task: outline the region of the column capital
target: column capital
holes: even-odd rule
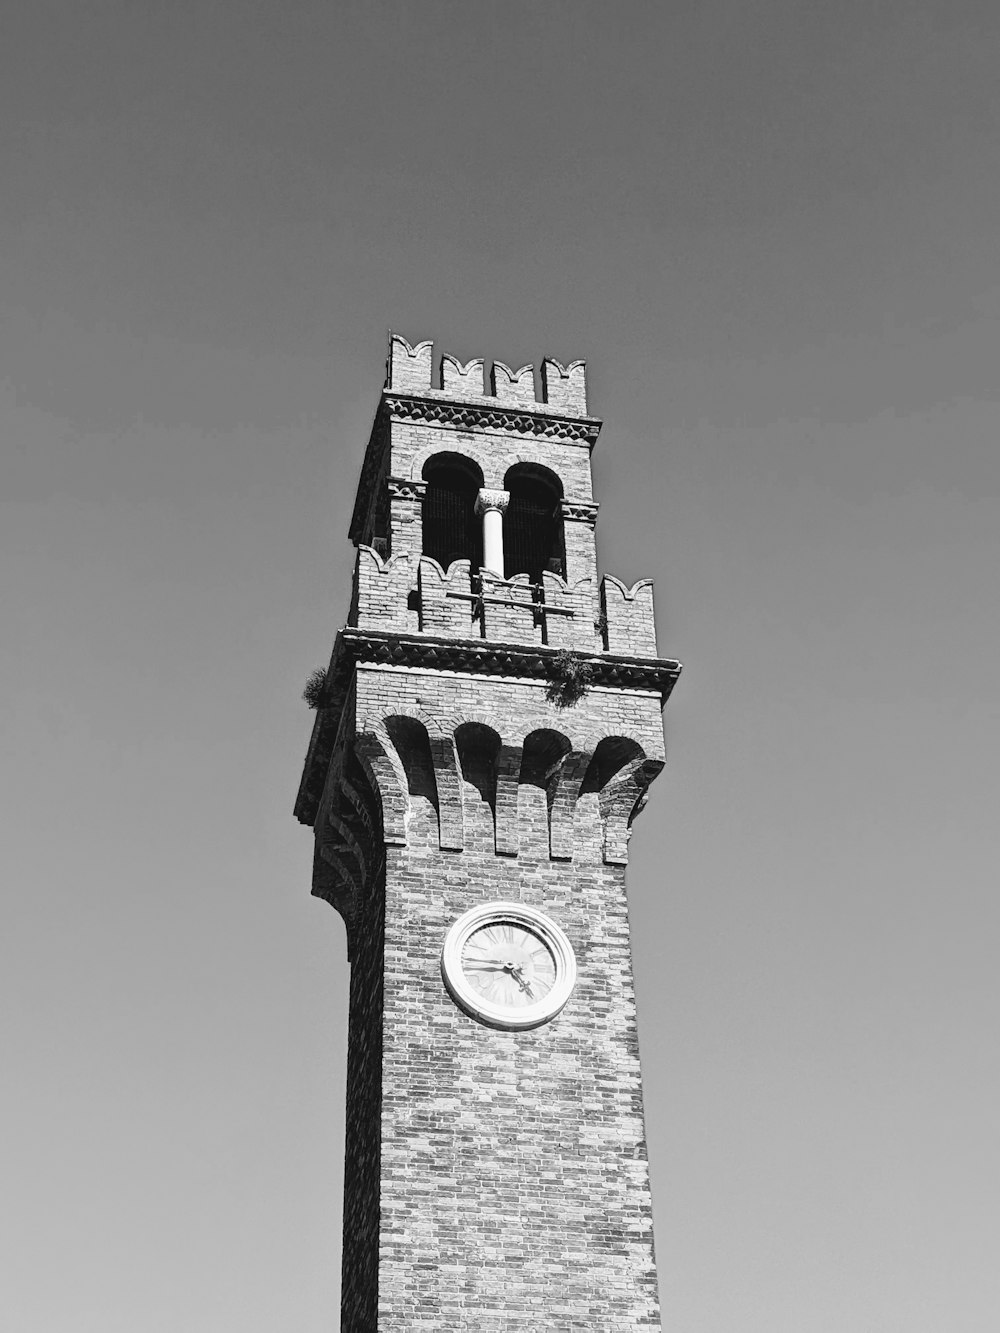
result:
[[[486,488],[480,488],[475,504],[475,511],[478,516],[490,511],[495,511],[502,514],[506,511],[510,498],[509,491]]]

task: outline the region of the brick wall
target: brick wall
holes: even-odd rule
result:
[[[401,669],[358,669],[356,723],[393,750],[395,763],[383,765],[380,792],[388,803],[405,802],[406,846],[389,847],[385,872],[357,916],[349,1084],[344,1321],[345,1330],[601,1330],[614,1333],[659,1327],[623,860],[608,860],[607,824],[622,824],[611,856],[625,847],[629,819],[662,754],[658,699],[625,691],[593,690],[573,708],[559,709],[545,697],[544,683]],[[578,960],[578,983],[563,1013],[538,1029],[511,1034],[482,1025],[455,1006],[440,977],[440,953],[449,926],[469,907],[493,900],[519,900],[547,912],[566,931]],[[381,1042],[381,1155],[379,1163],[378,1323],[370,1323],[373,1200],[372,1069]],[[384,1009],[377,958],[384,881]],[[623,805],[612,798],[618,785],[629,788]],[[635,763],[647,765],[643,779],[635,782]]]

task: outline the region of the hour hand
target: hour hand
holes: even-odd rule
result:
[[[534,998],[531,983],[523,978],[521,965],[512,970],[516,981],[520,987],[529,997]]]

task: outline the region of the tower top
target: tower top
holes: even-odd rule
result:
[[[438,384],[434,383],[433,341],[427,340],[412,345],[400,335],[390,331],[385,390],[423,395],[429,392],[451,399],[483,400],[494,399],[498,405],[553,412],[562,416],[587,417],[586,361],[574,360],[565,365],[552,358],[543,358],[541,365],[541,399],[536,394],[533,366],[529,364],[515,370],[499,360],[492,363],[486,388],[484,358],[475,358],[463,364],[451,354],[443,353]]]
[[[464,364],[445,352],[436,375],[432,340],[410,344],[403,336],[389,331],[385,383],[376,412],[366,452],[350,530],[351,541],[370,543],[372,507],[385,466],[393,421],[446,432],[453,441],[458,433],[490,438],[495,459],[500,440],[506,453],[512,441],[534,442],[551,464],[553,446],[574,446],[591,451],[601,430],[601,421],[587,413],[586,363],[580,359],[565,365],[551,358],[542,359],[540,375],[542,398],[536,396],[534,368],[528,364],[515,371],[500,361],[491,363],[488,392],[485,386],[485,360],[476,357]],[[590,499],[589,464],[584,464],[588,478],[585,499]]]
[[[484,392],[484,361],[442,357],[440,387],[432,387],[433,343],[411,343],[391,332],[386,375],[363,465],[349,536],[358,549],[350,610],[326,671],[326,702],[319,712],[296,810],[302,822],[314,823],[346,697],[359,667],[385,663],[415,671],[452,671],[469,678],[520,678],[550,690],[560,671],[578,672],[597,688],[641,694],[663,706],[680,671],[680,663],[657,656],[652,582],[644,578],[630,586],[609,574],[599,578],[595,533],[599,509],[592,488],[591,451],[602,422],[586,413],[585,362],[543,361],[541,378],[547,401],[536,401],[532,367],[513,372],[499,361],[492,366],[493,395]],[[573,740],[585,749],[600,740],[582,733]],[[571,722],[570,709],[557,717],[564,729]]]

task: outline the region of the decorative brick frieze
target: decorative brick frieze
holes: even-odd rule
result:
[[[429,396],[412,397],[393,394],[384,398],[383,402],[390,417],[402,420],[411,419],[430,424],[446,425],[459,430],[476,430],[515,435],[539,435],[569,443],[577,443],[593,447],[600,430],[600,423],[593,421],[578,421],[567,418],[544,416],[536,410],[529,414],[485,399],[483,405],[443,401]]]
[[[563,519],[573,522],[585,523],[592,528],[596,526],[599,506],[597,502],[580,502],[563,499],[560,505],[561,512]]]
[[[423,501],[427,486],[425,481],[406,478],[388,477],[386,481],[387,492],[390,500]]]

